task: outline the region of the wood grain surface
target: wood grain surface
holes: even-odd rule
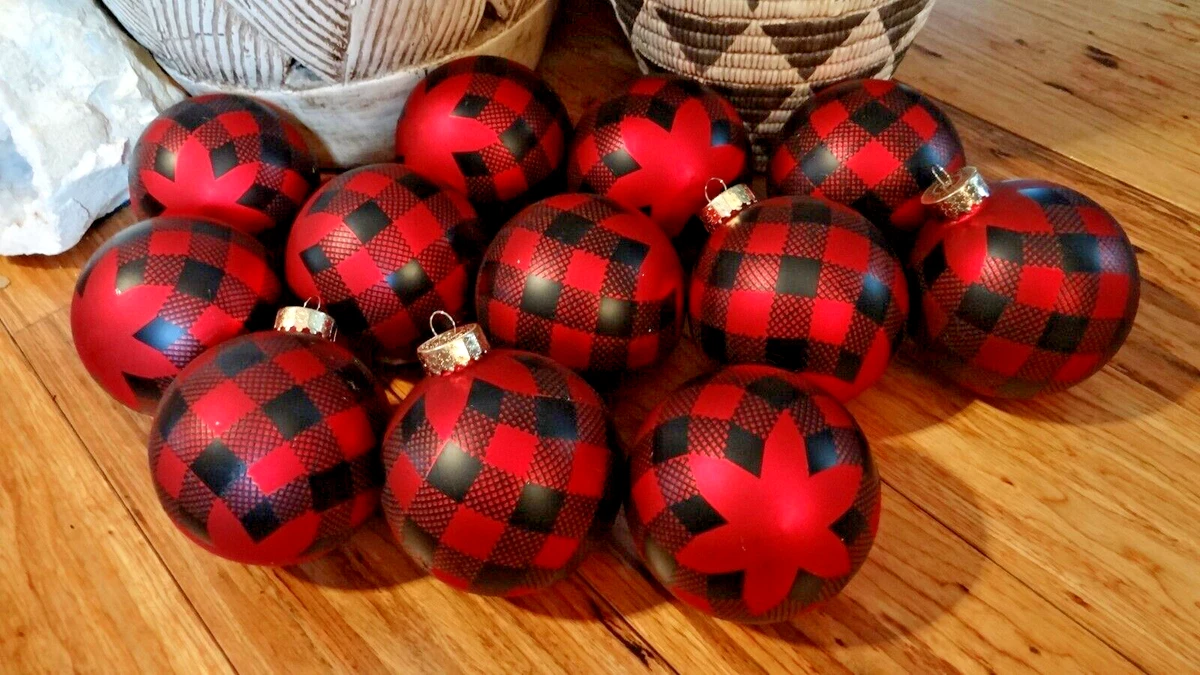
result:
[[[1200,672],[1200,369],[1200,201],[1195,190],[1199,169],[1200,9],[1169,1],[1091,3],[1080,0],[942,0],[897,76],[939,98],[959,128],[971,158],[990,177],[1034,176],[1062,182],[1094,196],[1125,225],[1138,252],[1143,278],[1141,313],[1127,344],[1109,367],[1074,390],[1024,403],[976,400],[901,357],[877,387],[850,405],[875,451],[885,485],[881,534],[862,572],[828,608],[784,624],[753,628],[709,619],[673,601],[636,560],[623,527],[569,580],[533,598],[511,601],[462,595],[423,575],[395,545],[379,519],[324,559],[289,569],[252,568],[209,557],[183,538],[162,513],[145,469],[147,419],[112,402],[87,376],[70,341],[69,304],[77,270],[99,244],[134,220],[126,210],[106,219],[74,250],[57,258],[0,259],[0,324],[0,425],[7,461],[0,489],[0,671],[378,672],[1040,672],[1045,673]],[[566,1],[541,68],[575,117],[637,71],[609,8],[602,0]],[[647,411],[680,382],[714,366],[687,341],[660,369],[630,376],[612,398],[618,431],[627,440]],[[410,388],[413,372],[400,372],[389,384],[398,399]]]

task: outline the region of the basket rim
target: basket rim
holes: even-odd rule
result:
[[[778,83],[761,83],[745,82],[746,77],[739,80],[732,80],[714,77],[713,73],[729,72],[738,73],[796,73],[795,68],[755,68],[720,66],[713,66],[705,69],[703,73],[687,71],[664,64],[662,59],[668,55],[657,52],[653,55],[637,49],[639,55],[673,74],[681,75],[719,86],[734,88],[771,88],[780,89],[793,88],[803,85],[818,85],[846,79],[846,76],[825,77],[816,79],[802,79],[798,77],[790,81]],[[889,47],[884,50],[873,50],[852,59],[837,61],[826,61],[821,65],[837,66],[844,70],[857,71],[870,69],[864,64],[877,63],[881,66],[887,62],[887,58],[897,53]],[[677,58],[670,58],[671,62],[693,63]]]
[[[422,62],[410,64],[370,77],[334,82],[322,82],[309,88],[273,87],[259,87],[204,78],[196,78],[159,63],[164,70],[187,91],[194,87],[206,93],[216,92],[240,94],[261,97],[277,97],[289,99],[319,99],[332,96],[343,96],[382,85],[410,80],[417,82],[434,69],[455,59],[478,54],[495,54],[487,50],[493,45],[502,42],[509,34],[521,31],[529,24],[550,15],[546,31],[548,37],[558,6],[562,0],[527,0],[523,11],[511,20],[494,22],[494,28],[479,31],[463,46]]]
[[[631,32],[630,42],[649,43],[648,39],[636,39],[640,36],[651,36],[658,38],[657,43],[685,45],[691,50],[703,53],[713,53],[743,55],[750,56],[763,54],[788,56],[808,52],[814,52],[819,50],[805,49],[784,53],[774,48],[776,39],[766,35],[738,35],[737,39],[743,46],[757,44],[770,45],[770,50],[749,51],[745,49],[717,49],[710,47],[683,43],[671,35],[655,30],[656,27],[643,26]],[[920,11],[884,32],[853,43],[843,43],[824,51],[831,51],[847,44],[862,44],[886,36],[890,44],[893,34],[906,35],[916,23],[922,19]],[[826,37],[832,33],[821,33],[787,39],[798,41],[796,44],[800,45]],[[707,37],[726,37],[714,34],[693,32],[689,34]]]
[[[700,13],[688,8],[677,6],[668,0],[644,0],[637,8],[643,12],[646,6],[660,6],[698,22],[716,23],[727,22],[749,22],[759,24],[781,24],[832,21],[840,19],[852,14],[877,10],[893,5],[905,3],[932,5],[938,0],[881,0],[853,9],[845,9],[836,13],[804,15],[800,14],[761,16],[758,9],[746,14],[735,14],[716,11]],[[626,12],[633,9],[634,0],[609,0],[618,12],[622,11],[617,5],[623,6]],[[807,3],[812,5],[815,0],[775,0],[779,6],[794,6]],[[721,0],[692,0],[696,2],[702,2],[727,4]],[[767,6],[771,0],[759,0],[759,7]]]

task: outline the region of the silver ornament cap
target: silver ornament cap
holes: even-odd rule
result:
[[[451,373],[476,361],[489,351],[490,345],[481,327],[476,323],[470,323],[458,326],[448,313],[440,310],[431,314],[430,327],[434,333],[433,337],[420,345],[417,349],[417,356],[426,372],[431,375],[439,375]],[[441,316],[450,322],[450,329],[439,334],[434,326],[434,319]]]
[[[935,181],[922,195],[921,200],[923,205],[935,211],[944,217],[952,220],[971,213],[990,196],[990,189],[978,170],[972,166],[965,167],[952,176],[939,166],[934,166],[933,171]]]
[[[309,300],[302,306],[290,306],[281,308],[277,313],[274,326],[275,331],[290,333],[297,333],[314,335],[330,341],[335,341],[337,334],[336,321],[328,314],[321,311],[319,301],[314,308],[308,306]]]
[[[738,184],[731,187],[727,186],[723,180],[714,177],[705,184],[705,197],[707,202],[700,214],[701,220],[709,232],[713,232],[729,224],[731,220],[747,208],[758,201],[756,196],[748,185]],[[710,196],[710,188],[714,182],[718,184],[723,190],[714,197]]]

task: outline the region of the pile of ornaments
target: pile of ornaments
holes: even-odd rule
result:
[[[1138,271],[1133,249],[1118,224],[1096,202],[1046,181],[1006,181],[990,186],[966,162],[956,130],[933,102],[899,82],[848,81],[823,91],[791,121],[770,164],[770,198],[759,201],[748,187],[748,136],[732,105],[690,80],[645,76],[585,114],[574,131],[559,97],[530,70],[496,57],[455,61],[432,72],[410,98],[395,131],[398,162],[351,169],[323,185],[299,131],[279,113],[249,98],[225,95],[195,97],[166,111],[148,127],[137,146],[130,171],[133,210],[144,219],[99,248],[80,275],[71,312],[75,344],[88,371],[117,401],[153,415],[148,467],[165,511],[184,534],[214,554],[246,563],[290,566],[342,544],[379,506],[405,551],[442,581],[466,591],[511,596],[543,589],[575,569],[624,504],[639,555],[677,598],[719,617],[748,622],[782,621],[835,596],[865,562],[880,519],[880,479],[865,438],[844,404],[877,381],[909,331],[929,366],[983,395],[1024,397],[1071,386],[1099,370],[1122,344],[1138,307]],[[692,336],[724,369],[682,386],[654,409],[629,447],[617,451],[602,390],[626,373],[662,362],[683,335],[686,315]],[[375,376],[384,366],[418,360],[427,374],[391,415]]]

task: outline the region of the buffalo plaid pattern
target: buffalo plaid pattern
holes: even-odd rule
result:
[[[528,207],[502,229],[485,254],[476,291],[476,307],[481,324],[493,342],[549,356],[572,369],[592,373],[612,373],[651,365],[667,355],[678,342],[682,322],[683,270],[669,241],[646,217],[598,196],[569,194],[552,197]]]
[[[858,214],[840,205],[809,197],[775,197],[752,206],[711,237],[693,274],[689,302],[693,332],[708,355],[725,362],[769,364],[805,374],[842,400],[854,397],[880,377],[900,343],[908,311],[908,293],[902,265],[890,250],[881,232]]]
[[[316,165],[298,129],[271,108],[248,97],[225,94],[212,94],[185,99],[160,114],[145,130],[134,149],[129,169],[131,205],[136,215],[143,218],[162,214],[210,217],[253,235],[261,235],[278,226],[288,226],[319,180]]]
[[[438,186],[403,165],[379,164],[348,171],[322,187],[304,208],[293,227],[287,244],[286,267],[288,284],[300,298],[319,298],[344,334],[354,337],[363,352],[394,360],[413,360],[416,346],[429,336],[428,321],[434,311],[445,311],[461,321],[468,312],[469,290],[485,243],[474,209],[463,196]]]
[[[865,561],[878,528],[881,504],[880,481],[864,435],[843,405],[803,377],[770,367],[741,365],[727,368],[683,386],[653,410],[639,431],[630,454],[630,491],[625,511],[638,551],[653,574],[675,595],[691,605],[722,618],[746,622],[771,622],[783,620],[829,599],[841,591]],[[780,602],[766,611],[754,612],[747,606],[743,593],[750,570],[705,575],[680,562],[677,557],[693,539],[733,523],[713,505],[721,501],[716,494],[701,493],[694,469],[696,456],[723,460],[725,470],[745,480],[763,482],[772,464],[803,464],[801,471],[810,478],[839,465],[861,467],[861,476],[851,495],[840,495],[849,506],[827,524],[850,555],[849,572],[827,579],[801,569],[794,573],[776,568],[772,572],[786,574]],[[770,490],[803,491],[806,486],[789,481],[751,494],[729,494],[726,500],[776,499]],[[781,433],[781,421],[800,435],[797,442],[772,437]],[[787,550],[775,550],[768,556],[777,564],[787,557]],[[753,532],[767,523],[742,523]],[[732,485],[717,485],[713,492],[737,489]],[[788,546],[789,542],[775,541],[772,546]],[[760,511],[769,519],[769,507]],[[811,500],[830,495],[810,495]]]
[[[1080,193],[1045,181],[1006,181],[992,186],[992,194],[968,222],[937,223],[924,230],[914,251],[912,271],[920,297],[916,336],[930,359],[959,384],[985,395],[1022,398],[1075,385],[1098,371],[1115,355],[1128,335],[1138,310],[1140,279],[1135,253],[1122,228],[1102,207]]]
[[[826,88],[795,113],[779,137],[783,139],[771,158],[768,173],[772,194],[809,195],[830,199],[859,211],[892,238],[898,248],[911,247],[913,233],[925,220],[919,197],[933,181],[932,167],[940,166],[953,173],[965,164],[962,144],[952,123],[936,105],[913,89],[899,82],[869,79],[852,81]]]
[[[477,56],[455,60],[432,71],[410,96],[396,129],[397,159],[425,175],[465,193],[474,204],[491,205],[545,192],[560,174],[571,124],[565,107],[555,92],[529,68],[510,60],[493,56]]]
[[[655,220],[683,252],[700,248],[706,233],[696,214],[706,205],[705,184],[714,177],[733,185],[749,175],[749,140],[744,126],[732,104],[713,91],[689,79],[652,76],[637,79],[621,94],[591,109],[580,121],[568,158],[568,190],[604,195],[629,208],[642,211]]]
[[[543,356],[498,349],[462,370],[422,381],[405,400],[385,436],[383,455],[387,478],[383,495],[384,512],[393,530],[411,556],[440,579],[457,588],[483,594],[513,596],[541,589],[568,575],[586,555],[586,541],[608,529],[619,503],[612,478],[614,454],[610,449],[606,413],[598,395],[577,375]]]
[[[151,427],[149,463],[160,500],[174,523],[204,548],[223,557],[252,564],[287,565],[315,557],[345,540],[377,508],[382,475],[377,449],[383,409],[381,393],[365,366],[342,348],[315,336],[267,331],[248,335],[223,344],[195,361],[167,392]]]
[[[163,217],[149,219],[123,230],[95,252],[78,276],[71,310],[74,341],[83,363],[96,380],[122,404],[145,413],[152,412],[163,392],[181,370],[205,350],[250,329],[269,327],[282,287],[268,264],[266,251],[255,238],[209,220]]]

